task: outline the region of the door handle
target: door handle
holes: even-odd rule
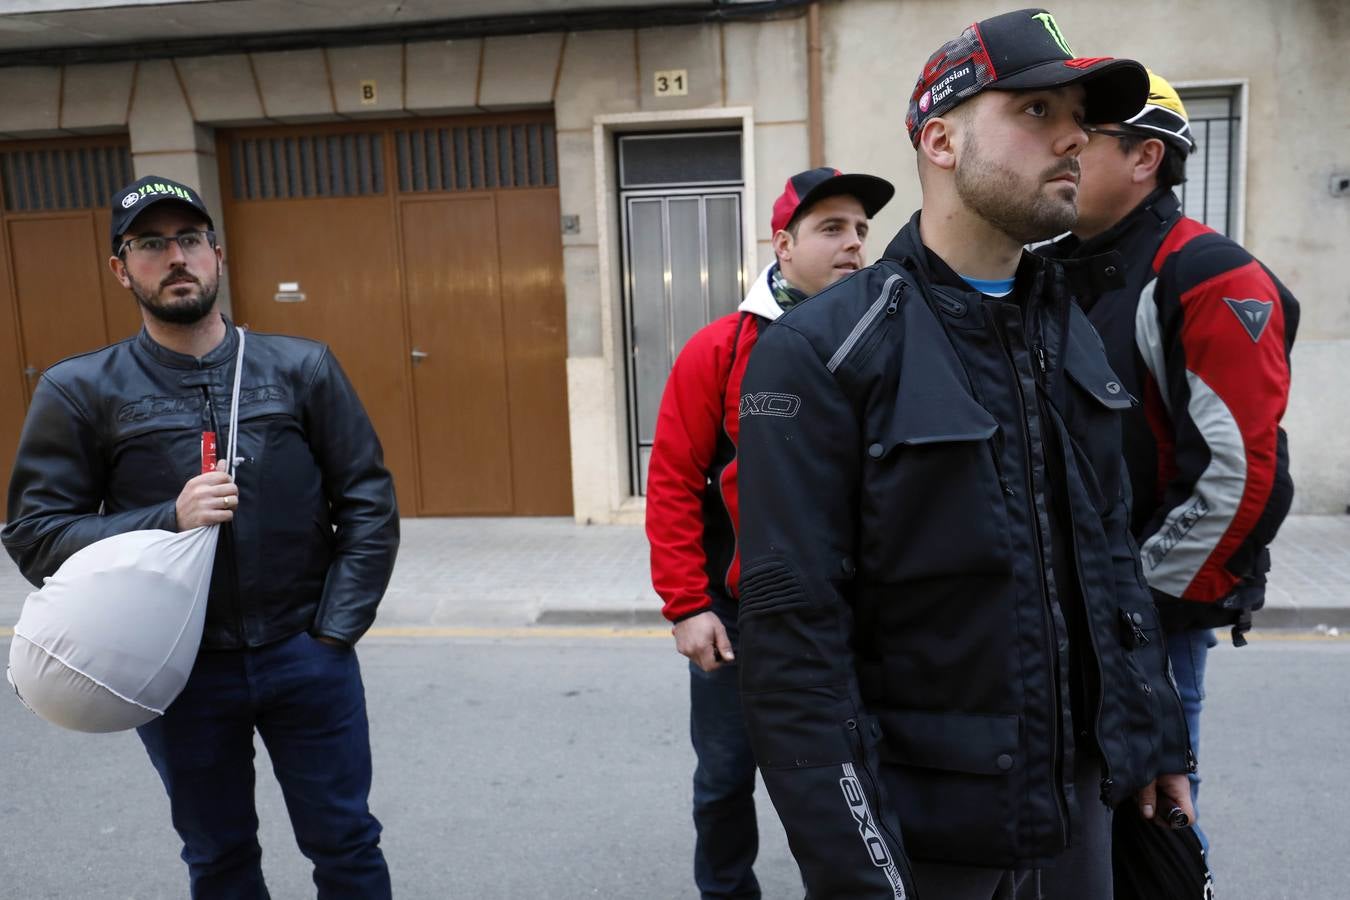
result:
[[[26,377],[30,381],[36,378],[40,373],[36,367],[29,365],[23,371],[23,373]]]
[[[427,358],[430,354],[415,347],[411,350],[411,356],[413,365],[419,364],[423,359]]]

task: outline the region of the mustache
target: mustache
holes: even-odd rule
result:
[[[1042,179],[1047,181],[1065,175],[1071,175],[1078,181],[1081,176],[1081,166],[1079,162],[1076,158],[1069,158],[1045,171]]]
[[[200,285],[200,280],[189,272],[183,271],[178,271],[167,276],[160,282],[160,287],[164,288],[176,283],[194,283]]]

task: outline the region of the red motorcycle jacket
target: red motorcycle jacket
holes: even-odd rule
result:
[[[1285,432],[1280,427],[1290,388],[1290,357],[1300,310],[1290,291],[1259,261],[1238,244],[1182,213],[1176,195],[1165,189],[1155,193],[1110,231],[1083,243],[1067,237],[1045,251],[1059,257],[1086,257],[1116,249],[1126,259],[1125,285],[1082,304],[1105,343],[1110,364],[1144,405],[1125,419],[1124,450],[1133,488],[1132,530],[1138,539],[1145,576],[1157,595],[1184,601],[1196,613],[1201,604],[1219,612],[1260,608],[1269,561],[1268,546],[1290,507],[1293,494]]]
[[[647,482],[646,531],[651,546],[652,585],[663,601],[663,615],[673,623],[710,609],[715,599],[735,601],[739,579],[737,477],[737,453],[741,383],[750,354],[764,326],[782,314],[770,288],[771,265],[757,277],[736,312],[718,319],[694,334],[680,353],[669,376],[660,405]]]

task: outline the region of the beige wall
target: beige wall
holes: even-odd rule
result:
[[[237,125],[553,107],[557,124],[561,213],[580,217],[579,232],[562,236],[566,285],[574,501],[578,520],[635,520],[643,507],[629,498],[614,181],[604,143],[621,115],[625,128],[676,127],[730,112],[748,110],[750,163],[747,218],[754,223],[752,271],[771,258],[767,231],[771,206],[787,176],[808,166],[805,17],[656,29],[535,35],[52,68],[0,68],[0,139],[128,130],[137,173],[158,172],[195,185],[219,209],[214,128]],[[1350,198],[1332,199],[1327,188],[1332,173],[1350,171],[1350,8],[1341,0],[1201,0],[1180,6],[1167,0],[1138,0],[1125,15],[1117,4],[1075,0],[1055,10],[1061,27],[1081,55],[1134,55],[1176,82],[1246,79],[1248,90],[1244,241],[1301,297],[1304,313],[1289,417],[1300,510],[1341,511],[1350,499],[1350,431],[1350,391],[1327,391],[1321,386],[1340,383],[1340,362],[1350,351],[1350,282],[1339,272],[1350,240]],[[874,259],[919,202],[913,155],[902,125],[907,99],[920,66],[933,49],[992,8],[974,0],[823,0],[825,161],[846,171],[871,171],[895,182],[898,196],[877,218],[868,252]],[[651,73],[664,68],[687,68],[691,87],[687,98],[655,98]],[[360,103],[360,82],[377,81],[377,103]]]
[[[1201,0],[1180,4],[1165,0],[1139,0],[1127,6],[1083,0],[1053,6],[1059,25],[1077,54],[1135,57],[1175,83],[1246,80],[1248,90],[1244,243],[1290,287],[1302,304],[1302,321],[1294,358],[1294,386],[1285,425],[1290,435],[1298,511],[1343,513],[1350,496],[1350,392],[1327,389],[1343,381],[1343,359],[1350,354],[1350,281],[1342,274],[1350,241],[1350,197],[1333,198],[1328,190],[1332,173],[1350,171],[1350,5],[1338,0]],[[895,181],[898,196],[873,224],[879,234],[892,235],[920,203],[914,158],[903,124],[909,94],[927,56],[969,23],[993,12],[988,3],[971,0],[845,0],[824,5],[826,154],[834,164],[873,172]]]
[[[210,207],[219,211],[221,195],[214,141],[214,127],[553,107],[558,134],[561,213],[579,217],[579,232],[562,236],[567,303],[568,365],[575,515],[582,521],[638,520],[643,506],[628,495],[624,374],[617,232],[601,210],[614,210],[614,179],[594,137],[597,117],[628,114],[623,129],[698,127],[731,110],[756,110],[748,146],[753,146],[747,219],[767,225],[772,198],[787,175],[807,167],[803,19],[796,18],[769,22],[504,37],[323,50],[307,50],[67,67],[0,69],[0,91],[12,101],[0,107],[0,137],[43,137],[109,131],[129,132],[136,175],[155,172],[197,187]],[[655,70],[687,69],[689,95],[659,99],[652,88]],[[361,81],[376,80],[376,103],[361,104]],[[748,262],[753,270],[768,251],[767,232]],[[756,204],[754,183],[774,186]]]

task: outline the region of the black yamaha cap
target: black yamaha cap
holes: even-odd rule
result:
[[[1058,87],[1081,83],[1086,91],[1086,122],[1124,122],[1140,111],[1149,95],[1149,80],[1145,66],[1132,60],[1103,57],[1075,57],[1053,16],[1043,9],[1030,8],[995,16],[972,24],[957,38],[945,44],[929,58],[911,96],[905,121],[912,143],[917,144],[920,130],[927,119],[944,114],[985,89],[1016,91]]]
[[[148,208],[160,202],[173,201],[190,207],[205,219],[209,228],[214,230],[214,225],[205,205],[198,194],[191,188],[160,176],[148,175],[119,190],[111,200],[112,213],[111,230],[112,253],[116,254],[122,242],[122,235],[128,232],[135,219]]]

